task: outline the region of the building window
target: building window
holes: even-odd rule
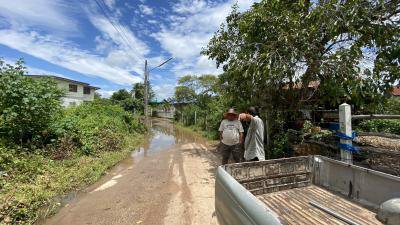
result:
[[[90,87],[84,87],[83,89],[83,93],[86,94],[90,94],[91,92]]]
[[[69,92],[77,92],[77,85],[71,84],[69,84]]]

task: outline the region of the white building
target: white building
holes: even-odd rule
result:
[[[54,80],[59,88],[65,91],[65,95],[62,99],[62,106],[66,107],[81,104],[81,103],[94,100],[94,97],[95,91],[99,89],[99,88],[92,86],[91,86],[87,83],[82,82],[69,79],[61,77],[50,75],[29,75],[30,77],[35,78],[50,78]]]

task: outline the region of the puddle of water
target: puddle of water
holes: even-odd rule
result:
[[[175,140],[174,136],[169,134],[163,133],[153,128],[151,128],[150,132],[151,132],[150,136],[151,136],[149,141],[142,146],[138,147],[135,151],[132,152],[132,157],[135,158],[140,157],[138,156],[142,155],[145,157],[149,155],[156,154],[156,153],[167,149],[175,144]]]
[[[141,146],[137,148],[132,152],[131,156],[135,162],[141,160],[142,158],[150,156],[159,153],[159,152],[169,150],[173,145],[195,142],[199,142],[203,143],[204,139],[191,133],[185,132],[181,129],[175,127],[172,122],[163,120],[157,120],[151,120],[150,125],[150,133],[148,137],[146,142]]]

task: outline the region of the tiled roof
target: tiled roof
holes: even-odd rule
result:
[[[392,95],[395,96],[400,96],[400,85],[396,85],[398,86],[394,86],[392,90]]]
[[[317,89],[319,86],[319,82],[317,81],[310,81],[308,84],[308,88]],[[293,89],[300,89],[304,86],[303,85],[300,81],[299,83],[295,83],[293,86]],[[289,89],[289,84],[287,84],[282,88],[285,90]]]
[[[78,81],[63,77],[51,75],[27,75],[27,76],[40,78],[44,77],[42,78],[52,78],[57,80],[61,80],[73,83],[80,84],[86,86],[88,86],[97,90],[101,88],[99,88],[94,86],[92,86],[87,83]]]

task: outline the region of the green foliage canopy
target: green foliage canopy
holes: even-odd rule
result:
[[[220,95],[219,78],[213,75],[203,75],[199,76],[191,75],[187,75],[180,78],[175,89],[175,101],[183,105],[178,106],[177,115],[177,119],[179,119],[186,125],[193,125],[200,129],[205,130],[208,136],[213,138],[217,136],[217,132],[218,126],[222,118],[223,113],[226,109],[228,104],[224,96]]]
[[[175,98],[177,102],[185,103],[192,102],[203,103],[212,97],[218,95],[218,84],[219,80],[217,76],[211,75],[203,75],[199,76],[191,75],[187,75],[182,77],[178,80],[178,85],[175,89]]]
[[[111,99],[113,103],[118,104],[122,107],[127,111],[130,111],[136,113],[143,113],[144,111],[144,99],[145,87],[143,83],[135,83],[133,86],[131,91],[127,91],[126,89],[121,89],[113,93],[113,94],[110,99]],[[149,101],[150,101],[155,98],[155,94],[151,86],[149,84]]]
[[[137,133],[143,133],[145,129],[143,125],[139,121],[139,119],[119,106],[100,100],[95,100],[94,102],[90,102],[74,107],[66,109],[63,114],[52,126],[52,128],[55,132],[57,137],[71,137],[71,144],[81,150],[80,152],[84,154],[94,154],[103,151],[117,151],[121,150],[124,144],[124,138]]]
[[[392,84],[400,78],[399,66],[400,52],[400,31],[399,20],[400,11],[396,0],[373,1],[363,0],[340,0],[317,1],[304,0],[296,1],[264,0],[259,3],[255,3],[250,10],[242,13],[235,7],[219,30],[210,41],[203,53],[216,61],[218,66],[222,66],[225,72],[221,77],[224,90],[232,96],[242,101],[263,102],[269,105],[286,108],[298,108],[309,100],[308,84],[312,81],[316,81],[320,84],[316,93],[320,99],[318,103],[333,107],[345,100],[360,108],[373,106],[382,99],[383,95],[388,93]],[[301,91],[292,91],[297,84],[301,84]],[[281,91],[286,86],[289,91]]]
[[[23,61],[18,61],[15,66],[10,65],[6,65],[0,59],[0,136],[7,140],[20,144],[24,144],[31,141],[40,141],[45,138],[49,132],[49,126],[53,122],[54,116],[60,111],[60,99],[63,93],[51,79],[34,79],[24,75],[25,71],[23,65]]]

